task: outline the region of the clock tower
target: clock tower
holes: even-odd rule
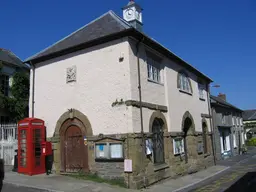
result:
[[[142,31],[142,25],[143,27],[142,18],[142,10],[143,10],[138,4],[133,1],[135,0],[130,0],[128,4],[124,7],[123,8],[123,16],[124,20],[125,20],[130,23],[133,27],[140,31]]]

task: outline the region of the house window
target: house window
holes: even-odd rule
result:
[[[184,138],[176,138],[174,139],[173,140],[173,149],[174,155],[183,154],[184,152]]]
[[[204,85],[200,83],[198,83],[199,94],[199,98],[202,99],[204,99]]]
[[[193,93],[192,92],[191,86],[189,78],[186,74],[182,73],[179,73],[178,78],[178,85],[181,90],[189,93]]]
[[[226,117],[223,113],[222,118],[222,124],[225,125],[226,123]]]
[[[164,159],[164,138],[163,134],[164,134],[163,126],[164,124],[162,120],[157,118],[156,118],[153,123],[152,128],[152,133],[153,151],[154,163],[156,164],[160,164],[165,162]]]
[[[240,118],[240,124],[242,127],[243,123],[242,118]]]
[[[4,96],[8,96],[9,94],[9,81],[10,77],[7,75],[2,74],[1,77],[1,91]]]
[[[233,136],[233,142],[234,148],[237,148],[236,139],[236,133],[234,131]]]
[[[232,119],[232,125],[235,125],[235,120],[233,116]]]
[[[160,63],[154,59],[150,57],[148,57],[147,60],[147,65],[148,75],[148,79],[153,81],[156,82],[160,83],[161,82],[160,71]]]
[[[236,125],[239,125],[239,120],[237,116],[236,119]]]

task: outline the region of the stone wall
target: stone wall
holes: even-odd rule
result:
[[[105,162],[103,161],[99,162],[95,161],[95,155],[94,144],[98,137],[94,137],[88,138],[88,149],[89,167],[91,173],[97,173],[101,177],[109,179],[122,178],[129,188],[137,189],[154,183],[166,178],[171,177],[173,178],[188,174],[193,173],[210,166],[213,165],[213,161],[211,141],[211,135],[208,135],[208,142],[207,144],[208,154],[197,154],[197,142],[202,140],[202,133],[196,133],[187,137],[188,145],[188,163],[185,162],[184,156],[174,155],[173,150],[173,138],[183,134],[184,133],[164,133],[164,141],[165,163],[160,165],[154,165],[151,156],[145,156],[145,146],[143,141],[147,138],[147,134],[142,138],[141,134],[112,135],[107,137],[118,138],[123,138],[124,154],[124,159],[132,159],[132,167],[133,171],[130,173],[124,173],[124,162]],[[58,174],[58,171],[60,162],[59,147],[58,149],[59,144],[55,142],[55,157],[54,162]],[[102,139],[107,136],[101,136]]]

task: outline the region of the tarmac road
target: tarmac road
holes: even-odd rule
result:
[[[253,172],[252,176],[250,176],[250,180],[254,182],[254,185],[256,185],[256,156],[255,154],[250,157],[250,158],[243,161],[233,166],[228,170],[211,178],[197,184],[181,191],[182,192],[221,192],[225,191],[231,186],[237,182],[237,181],[242,180],[242,177],[247,173],[251,173]],[[247,182],[239,183],[241,184],[236,186],[241,187],[242,187],[242,189],[248,185],[249,181],[247,178],[246,180],[248,180]]]
[[[2,192],[47,192],[44,190],[34,189],[32,188],[17,186],[10,184],[8,184],[4,183],[3,187]]]

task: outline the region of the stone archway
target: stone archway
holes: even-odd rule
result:
[[[159,111],[154,111],[150,118],[149,125],[149,131],[152,135],[153,153],[153,159],[155,164],[158,164],[165,163],[165,160],[168,153],[167,144],[166,140],[164,136],[164,133],[168,132],[168,130],[166,120],[164,115]]]
[[[188,150],[188,148],[189,146],[194,144],[193,141],[193,136],[195,133],[195,126],[193,118],[191,114],[187,111],[183,116],[182,121],[182,128],[181,128],[184,134],[184,146],[185,158],[185,162],[188,163],[188,157],[190,156],[189,153],[192,154],[192,152]]]
[[[85,171],[89,171],[88,158],[88,148],[84,144],[84,137],[88,137],[94,135],[92,130],[91,125],[88,119],[84,114],[79,111],[75,109],[71,109],[61,115],[61,116],[57,122],[54,134],[54,138],[58,138],[57,141],[56,153],[53,157],[57,160],[56,163],[56,172],[64,172],[68,171],[68,172],[78,171],[82,170]],[[71,157],[67,157],[67,153],[68,149],[75,154],[71,154]],[[79,145],[76,150],[69,149],[74,145]],[[74,169],[71,171],[70,164]],[[69,144],[69,147],[66,146]]]

